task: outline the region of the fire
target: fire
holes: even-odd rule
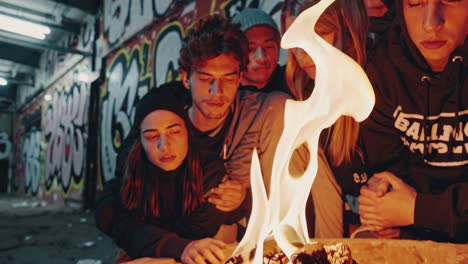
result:
[[[269,197],[267,196],[263,182],[257,152],[253,152],[251,172],[251,183],[253,199],[252,214],[244,237],[234,252],[233,256],[242,255],[245,262],[249,259],[250,252],[255,249],[254,263],[263,263],[263,241],[273,238],[286,255],[290,257],[297,249],[310,242],[308,235],[305,214],[306,202],[317,171],[317,163],[318,141],[321,131],[330,126],[342,115],[352,116],[358,123],[368,117],[375,103],[375,99],[372,87],[366,75],[360,66],[352,59],[328,43],[316,34],[313,29],[319,17],[334,0],[323,0],[301,13],[283,36],[281,43],[282,48],[291,48],[298,47],[306,51],[316,64],[316,79],[314,91],[310,97],[304,101],[287,100],[284,113],[284,130],[278,144],[273,165]],[[291,176],[288,170],[288,165],[294,150],[303,143],[307,143],[311,156],[306,170],[302,176]]]

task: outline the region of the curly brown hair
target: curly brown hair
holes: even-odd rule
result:
[[[241,71],[245,70],[248,63],[248,54],[249,52],[247,39],[241,30],[239,24],[232,24],[230,20],[217,15],[212,15],[199,20],[188,32],[183,42],[180,51],[180,56],[178,62],[181,71],[184,71],[190,74],[192,68],[198,68],[204,65],[207,60],[214,58],[222,54],[231,54],[235,56],[239,62]]]

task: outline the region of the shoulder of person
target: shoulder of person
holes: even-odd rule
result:
[[[365,67],[365,71],[374,89],[377,93],[381,93],[385,94],[395,92],[397,92],[393,89],[389,89],[389,85],[399,80],[397,70],[398,72],[397,66],[393,63],[400,59],[396,58],[392,58],[392,56],[397,56],[391,54],[391,49],[390,45],[396,45],[396,43],[390,43],[386,41],[382,41],[377,44],[373,49],[373,51],[368,53],[369,55]],[[389,33],[388,39],[394,39],[396,32]]]
[[[393,37],[392,36],[393,32],[388,32],[385,36],[385,37],[382,36],[377,38],[372,44],[372,46],[368,47],[367,48],[367,65],[380,62],[391,63],[388,59],[389,54],[389,44],[388,39]]]
[[[264,93],[246,88],[246,86],[240,86],[243,88],[238,90],[238,95],[240,100],[243,101],[253,101],[259,103],[257,104],[261,104],[265,102],[280,101],[282,100],[291,99],[291,96],[286,93],[279,91],[273,91],[268,93]]]

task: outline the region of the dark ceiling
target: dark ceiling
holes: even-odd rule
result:
[[[67,51],[67,47],[61,47],[56,44],[63,37],[65,33],[78,34],[85,18],[89,15],[96,15],[100,0],[0,0],[0,15],[16,18],[48,26],[52,32],[43,40],[38,40],[6,31],[0,30],[0,77],[5,78],[8,82],[8,86],[0,86],[0,112],[8,108],[10,111],[15,100],[17,89],[26,89],[33,86],[36,79],[35,73],[39,68],[40,57],[43,52],[47,50]]]

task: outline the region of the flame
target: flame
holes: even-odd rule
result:
[[[321,131],[330,126],[342,115],[352,116],[358,122],[363,121],[370,113],[375,103],[375,99],[372,87],[366,75],[360,66],[352,59],[328,43],[316,34],[313,29],[319,17],[334,0],[322,0],[299,15],[284,35],[281,41],[282,48],[291,48],[298,47],[306,51],[316,64],[316,79],[314,91],[310,97],[304,101],[287,100],[285,106],[284,129],[277,146],[272,171],[270,190],[270,197],[267,196],[262,177],[259,160],[255,149],[253,153],[251,169],[251,181],[253,201],[252,214],[244,237],[234,252],[233,256],[242,255],[244,260],[249,260],[250,252],[255,249],[254,263],[263,263],[263,242],[267,239],[274,238],[277,244],[289,258],[300,246],[311,242],[308,235],[305,212],[307,199],[317,171],[317,164],[318,142]],[[304,143],[308,146],[311,156],[309,163],[303,175],[291,177],[288,168],[289,162],[295,149]]]

